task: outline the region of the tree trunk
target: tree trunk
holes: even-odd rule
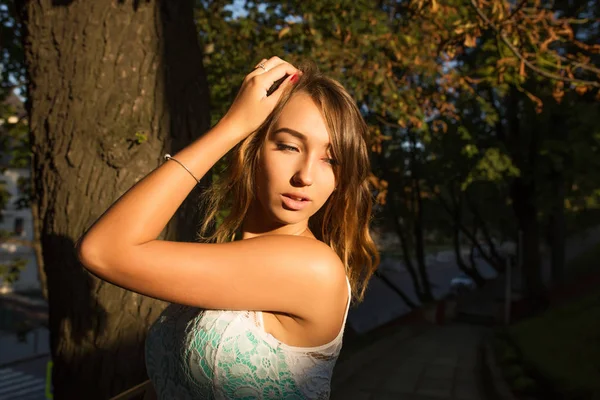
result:
[[[566,221],[564,204],[566,192],[566,185],[563,171],[557,171],[552,178],[552,187],[553,191],[552,201],[553,203],[549,222],[550,236],[551,260],[551,277],[554,284],[560,284],[564,280],[566,257]]]
[[[434,298],[431,290],[431,286],[428,274],[427,267],[425,260],[424,238],[423,227],[423,205],[418,177],[414,177],[414,190],[413,194],[414,198],[415,212],[413,230],[415,241],[415,252],[418,269],[423,291],[422,293],[424,302],[432,301]]]
[[[543,292],[543,284],[541,274],[541,260],[539,248],[539,231],[538,210],[536,194],[536,164],[540,147],[538,133],[533,129],[521,129],[521,95],[516,87],[511,86],[507,97],[506,106],[507,133],[505,142],[510,153],[513,161],[520,171],[520,176],[514,179],[510,187],[510,195],[515,216],[518,222],[518,226],[523,235],[522,250],[522,277],[525,294],[534,310],[544,307]]]
[[[74,244],[99,216],[128,189],[162,163],[162,154],[177,152],[209,127],[208,92],[202,65],[202,56],[193,19],[193,2],[122,1],[96,0],[92,2],[61,0],[19,2],[24,28],[23,36],[29,81],[28,98],[33,156],[33,179],[39,231],[48,292],[54,395],[56,399],[107,399],[145,380],[144,341],[147,329],[164,307],[164,303],[120,288],[95,278],[83,269],[76,256]],[[196,230],[198,188],[189,197],[161,235],[161,239],[192,241]]]
[[[418,163],[416,154],[417,150],[416,139],[412,133],[409,134],[411,145],[410,159],[411,161],[411,177],[412,189],[411,194],[413,218],[414,218],[413,231],[415,242],[415,256],[418,268],[419,275],[421,283],[423,302],[428,302],[433,300],[433,295],[431,290],[431,286],[425,261],[425,257],[423,225],[424,218],[423,213],[423,203],[421,194],[420,179],[420,166]]]
[[[408,230],[401,221],[400,218],[394,210],[391,216],[394,222],[395,230],[400,242],[402,250],[402,254],[404,265],[410,276],[415,290],[415,293],[418,299],[421,303],[428,301],[424,296],[421,283],[412,259],[407,236],[404,230]],[[392,201],[388,200],[388,202],[391,206]],[[396,207],[393,206],[389,208]]]
[[[511,196],[513,203],[513,208],[518,222],[519,228],[523,234],[523,238],[522,277],[527,298],[536,305],[542,300],[543,290],[543,286],[540,267],[541,267],[541,260],[539,248],[539,224],[537,216],[537,208],[534,201],[534,188],[532,182],[527,183],[521,178],[516,178],[511,187]]]
[[[565,275],[566,253],[566,240],[567,232],[565,210],[565,200],[568,184],[567,186],[566,170],[571,163],[570,158],[563,153],[560,162],[552,161],[552,167],[549,179],[551,190],[551,207],[549,219],[549,243],[551,251],[551,264],[550,268],[551,276],[551,281],[555,284],[559,284],[564,281]],[[550,115],[550,132],[552,138],[561,142],[567,144],[569,139],[568,115],[564,108],[561,108]]]
[[[454,205],[455,209],[452,216],[453,238],[453,245],[455,254],[455,258],[457,265],[461,271],[465,273],[474,280],[478,287],[482,287],[486,281],[480,274],[473,259],[471,259],[471,265],[467,266],[462,256],[460,240],[462,213],[462,200],[460,197]],[[473,249],[479,244],[475,243],[472,246],[471,256],[473,253]],[[452,193],[453,197],[454,193]],[[475,237],[474,233],[473,237]]]
[[[402,221],[397,208],[397,204],[405,201],[399,193],[402,193],[396,188],[402,184],[402,180],[393,176],[391,170],[387,164],[385,157],[385,144],[383,142],[384,150],[378,154],[377,159],[382,169],[382,173],[385,180],[390,183],[385,209],[387,210],[389,218],[392,220],[394,230],[398,236],[402,249],[404,264],[412,280],[416,296],[420,302],[424,302],[423,291],[415,268],[413,265],[407,236],[405,232],[409,230]]]

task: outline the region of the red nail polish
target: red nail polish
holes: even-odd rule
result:
[[[298,74],[294,74],[290,79],[290,80],[292,83],[296,83],[298,79]]]

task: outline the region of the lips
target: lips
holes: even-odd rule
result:
[[[303,195],[299,194],[290,194],[286,193],[281,195],[282,199],[283,207],[289,210],[295,211],[299,211],[305,208],[311,202],[309,198]]]
[[[305,195],[298,193],[284,193],[283,196],[290,198],[293,200],[300,201],[310,201],[310,198]]]

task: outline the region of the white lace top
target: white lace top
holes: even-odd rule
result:
[[[206,310],[173,304],[166,309],[149,330],[146,342],[146,363],[148,374],[154,386],[159,399],[179,400],[192,399],[289,399],[329,399],[332,372],[342,346],[342,338],[351,298],[350,284],[347,280],[349,295],[342,327],[336,338],[329,343],[316,347],[298,347],[286,345],[264,330],[262,312],[245,311]]]

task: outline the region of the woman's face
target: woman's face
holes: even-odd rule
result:
[[[256,175],[257,199],[265,217],[274,222],[287,225],[307,223],[309,217],[320,209],[332,193],[335,187],[334,165],[336,161],[331,159],[329,134],[324,120],[319,109],[307,93],[300,92],[293,95],[284,108],[279,118],[262,147]]]

